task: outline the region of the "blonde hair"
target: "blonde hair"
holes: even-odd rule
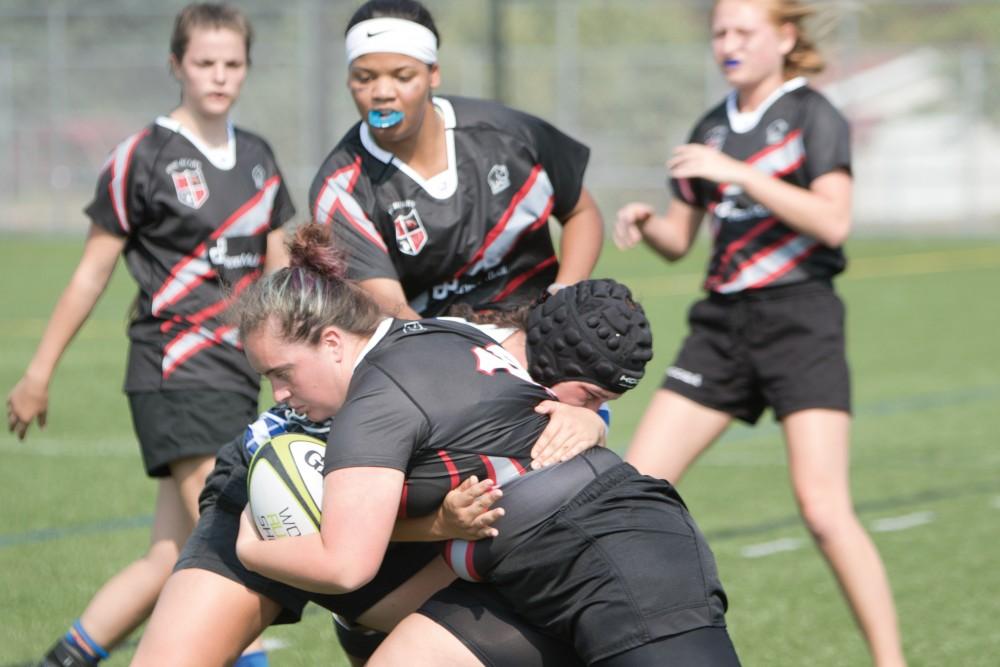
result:
[[[331,244],[329,227],[312,223],[300,226],[289,246],[291,265],[255,282],[238,297],[230,313],[230,319],[239,329],[243,339],[273,321],[282,339],[291,342],[305,342],[312,345],[319,343],[323,330],[332,326],[360,336],[371,335],[385,316],[367,293],[355,283],[345,277],[346,266],[340,254]]]

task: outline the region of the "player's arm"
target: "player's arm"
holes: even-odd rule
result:
[[[640,202],[634,202],[627,204],[618,211],[613,234],[614,241],[619,248],[628,249],[643,240],[655,251],[669,261],[675,261],[685,256],[692,246],[705,213],[704,209],[692,205],[677,197],[673,197],[665,215],[658,216],[651,205]]]
[[[390,316],[402,319],[420,319],[421,315],[411,308],[407,301],[401,283],[397,280],[389,278],[373,278],[365,280],[361,280],[359,284],[375,301],[384,313]]]
[[[78,266],[55,306],[36,351],[24,374],[8,395],[7,404],[9,430],[23,440],[32,421],[37,419],[40,427],[45,427],[48,404],[48,388],[58,362],[73,338],[87,319],[107,285],[126,242],[125,237],[116,236],[96,225],[92,225]]]
[[[563,228],[560,243],[560,266],[555,282],[559,285],[568,285],[589,278],[598,259],[603,243],[603,234],[604,226],[603,219],[594,199],[586,188],[582,188],[578,201],[572,210],[560,219]]]
[[[767,208],[786,225],[799,232],[810,236],[830,247],[839,247],[845,242],[851,228],[852,178],[845,169],[835,169],[814,179],[809,188],[802,188],[757,170],[747,163],[740,161],[702,144],[687,144],[676,149],[668,165],[674,178],[702,178],[722,184],[732,184],[740,187],[752,198]]]
[[[243,512],[237,546],[237,554],[244,566],[262,575],[307,591],[328,594],[341,594],[356,590],[370,581],[379,569],[392,532],[403,484],[403,471],[381,467],[359,467],[334,470],[325,475],[321,528],[319,533],[298,537],[266,541],[259,539],[250,517]]]
[[[502,492],[490,478],[480,481],[473,475],[447,494],[437,511],[424,517],[397,519],[390,539],[401,542],[438,541],[452,539],[476,540],[497,535],[498,531],[491,526],[505,513],[502,508],[491,510],[491,506],[503,496]]]
[[[269,274],[282,268],[289,265],[289,255],[286,243],[286,237],[283,228],[277,228],[267,234],[266,243],[266,250],[264,268],[265,274]]]

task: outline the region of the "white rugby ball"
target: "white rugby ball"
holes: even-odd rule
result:
[[[276,436],[259,447],[249,464],[248,483],[249,506],[258,532],[263,539],[271,540],[286,537],[318,533],[321,516],[325,442],[309,435],[284,433]]]

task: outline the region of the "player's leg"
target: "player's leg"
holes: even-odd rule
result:
[[[644,474],[678,483],[683,474],[702,452],[723,433],[731,421],[730,415],[700,404],[671,390],[659,389],[654,395],[643,415],[626,452],[625,459]]]
[[[801,514],[815,541],[831,567],[867,640],[876,665],[881,667],[904,665],[896,612],[886,572],[876,547],[856,516],[851,499],[849,481],[849,439],[850,417],[846,412],[826,409],[807,409],[788,414],[782,421],[787,442],[790,474]]]
[[[135,667],[161,666],[180,667],[221,667],[232,663],[248,645],[276,619],[282,607],[273,600],[217,573],[192,567],[176,571],[169,579],[161,594],[132,662]]]
[[[367,663],[367,667],[392,667],[405,664],[409,667],[483,667],[485,666],[468,647],[445,628],[425,615],[415,613],[408,616],[393,630]]]

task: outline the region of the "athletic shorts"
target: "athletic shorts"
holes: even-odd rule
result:
[[[710,549],[673,487],[664,481],[641,475],[628,464],[621,464],[597,477],[552,517],[493,567],[488,580],[511,609],[545,634],[573,642],[573,651],[587,664],[625,652],[661,638],[703,627],[724,627],[727,602]],[[440,619],[439,604],[447,605],[447,593],[438,593],[422,608]]]
[[[418,572],[439,554],[439,546],[433,543],[391,543],[378,573],[371,582],[354,592],[338,595],[312,593],[297,589],[250,571],[243,566],[235,553],[240,514],[246,503],[246,458],[241,439],[230,442],[220,451],[213,471],[200,498],[201,515],[176,564],[175,570],[192,569],[206,570],[238,583],[278,603],[283,608],[274,624],[294,623],[298,621],[307,602],[313,602],[348,619],[355,619]]]
[[[578,658],[572,644],[547,634],[534,627],[516,613],[491,585],[458,580],[433,596],[417,610],[446,629],[459,640],[487,667],[582,667],[584,663]]]
[[[165,477],[170,475],[169,464],[184,458],[203,456],[214,456],[221,446],[240,434],[257,416],[257,401],[235,392],[217,391],[179,390],[156,392],[137,392],[128,394],[134,429],[139,441],[145,468],[149,477]]]
[[[845,306],[827,281],[809,282],[742,292],[732,295],[713,294],[693,305],[689,312],[690,331],[673,365],[668,368],[662,387],[751,424],[756,422],[766,407],[772,407],[777,420],[799,410],[821,408],[850,412],[850,382],[845,350]]]

